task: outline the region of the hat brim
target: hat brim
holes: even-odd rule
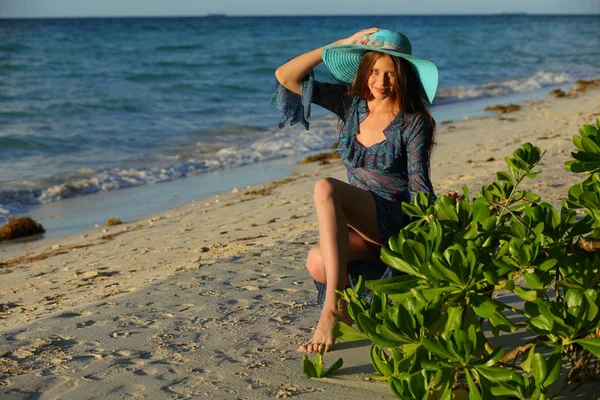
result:
[[[365,45],[341,45],[337,46],[324,46],[322,53],[322,58],[325,65],[334,78],[338,81],[349,84],[352,84],[357,73],[360,62],[363,54],[368,51],[373,51],[385,53],[405,59],[411,64],[422,86],[429,103],[432,103],[438,86],[438,70],[435,64],[429,60],[391,50]]]

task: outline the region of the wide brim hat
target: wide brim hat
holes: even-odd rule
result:
[[[430,105],[433,101],[438,85],[438,69],[432,61],[412,55],[412,47],[408,38],[400,33],[383,29],[366,36],[360,42],[365,44],[336,45],[324,46],[322,53],[322,58],[325,65],[334,78],[340,82],[352,84],[356,76],[361,59],[364,53],[368,51],[373,51],[385,53],[405,59],[410,63],[420,82]]]

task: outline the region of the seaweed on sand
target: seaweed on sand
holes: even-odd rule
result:
[[[7,223],[0,228],[0,241],[6,241],[41,234],[45,233],[45,230],[42,225],[36,222],[31,217],[27,216],[25,217],[17,218],[13,218]]]

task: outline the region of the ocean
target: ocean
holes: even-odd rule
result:
[[[251,168],[255,176],[272,174],[272,160],[297,157],[331,147],[336,141],[336,120],[315,106],[310,132],[299,126],[278,130],[279,112],[267,106],[275,86],[274,70],[291,57],[347,36],[363,28],[375,26],[404,32],[411,40],[414,54],[435,61],[440,71],[440,86],[431,112],[483,99],[492,102],[506,96],[533,93],[575,83],[579,79],[600,78],[600,16],[495,15],[491,16],[343,16],[147,18],[0,20],[0,225],[10,218],[77,198],[101,194],[106,199],[128,187],[147,188],[152,184],[181,181],[192,176],[234,176]],[[332,80],[321,65],[316,70],[317,80]],[[131,204],[142,213],[150,210]]]

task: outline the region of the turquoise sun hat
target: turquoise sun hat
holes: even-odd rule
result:
[[[411,43],[405,35],[392,31],[383,29],[364,37],[359,44],[325,46],[322,52],[323,61],[329,71],[337,81],[350,84],[354,81],[363,54],[368,51],[375,51],[385,53],[408,60],[421,83],[425,94],[430,104],[432,103],[438,86],[438,70],[435,64],[429,60],[413,56]]]

